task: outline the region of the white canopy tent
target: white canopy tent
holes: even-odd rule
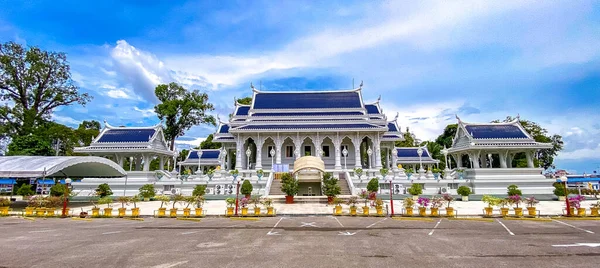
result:
[[[0,158],[0,177],[11,178],[27,178],[50,177],[123,177],[126,175],[125,170],[114,162],[106,158],[91,156],[5,156]]]

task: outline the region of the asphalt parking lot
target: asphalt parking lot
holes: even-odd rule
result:
[[[0,218],[0,267],[240,267],[502,267],[509,266],[550,267],[597,267],[600,254],[600,221],[573,221],[569,220],[525,221],[498,219],[487,221],[436,219],[418,220],[400,220],[387,218],[315,217],[275,217],[245,220],[221,218],[208,218],[197,221],[146,218],[142,221],[119,219],[94,219],[90,221],[67,219],[40,219]]]

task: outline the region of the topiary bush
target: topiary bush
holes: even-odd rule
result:
[[[54,184],[50,189],[50,196],[64,196],[65,193],[67,189],[66,185],[62,184]]]
[[[522,194],[521,190],[518,189],[518,186],[513,184],[514,185],[509,185],[507,188],[508,191],[507,192],[508,196],[513,196],[517,195],[522,196]]]
[[[559,183],[555,183],[554,186],[555,188],[553,192],[556,196],[560,197],[564,197],[565,195],[565,188],[563,184]]]
[[[288,196],[293,196],[297,194],[299,190],[299,188],[298,181],[289,173],[284,173],[281,178],[282,182],[281,190]]]
[[[423,193],[421,184],[414,183],[416,184],[412,184],[410,188],[407,189],[407,192],[412,195],[419,195]]]
[[[379,182],[377,178],[373,178],[368,182],[367,187],[367,191],[372,192],[377,192],[379,189]]]
[[[457,189],[457,193],[462,196],[468,196],[472,193],[470,188],[467,186],[463,186],[465,185],[461,186]]]
[[[244,180],[244,182],[242,184],[240,191],[243,195],[251,195],[253,188],[253,187],[249,180]]]
[[[153,184],[146,184],[139,188],[139,195],[143,198],[151,198],[155,197],[156,193],[156,192],[155,188]]]
[[[96,189],[96,194],[101,198],[112,195],[113,193],[110,187],[107,183],[102,183],[104,184],[100,184]]]

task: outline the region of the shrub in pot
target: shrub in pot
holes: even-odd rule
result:
[[[250,199],[246,197],[245,197],[240,200],[241,211],[241,215],[243,216],[247,216],[248,212],[248,206],[250,202]]]
[[[273,202],[271,198],[263,198],[261,202],[261,203],[267,210],[267,215],[269,216],[273,216],[274,214],[274,210],[272,206],[272,202]]]
[[[463,186],[465,185],[461,186],[457,189],[457,193],[462,197],[462,201],[468,201],[468,197],[471,193],[471,189],[467,186]]]
[[[203,214],[203,206],[205,202],[205,197],[203,196],[194,196],[195,212],[195,216],[202,216]]]
[[[139,194],[144,200],[145,201],[150,201],[150,197],[151,198],[155,197],[156,193],[156,192],[155,188],[153,184],[146,184],[139,188]]]
[[[407,192],[413,196],[413,200],[418,200],[418,196],[423,193],[421,184],[419,184],[413,183],[407,190]]]
[[[508,206],[510,205],[510,201],[508,198],[504,198],[503,200],[502,198],[498,204],[498,205],[500,208],[501,212],[501,216],[504,217],[508,216],[509,209]]]
[[[406,170],[405,168],[405,172],[406,174],[408,179],[410,180],[413,174],[414,174],[414,170],[411,168],[407,168]]]
[[[489,195],[484,195],[482,199],[482,201],[488,205],[489,206],[485,207],[485,216],[492,216],[493,212],[493,207],[499,205],[501,201],[501,199],[497,197]]]
[[[253,192],[253,187],[250,181],[248,180],[244,180],[240,189],[241,195],[242,193],[245,197],[245,198],[249,199],[251,196],[252,190]]]
[[[132,209],[132,217],[139,217],[140,215],[139,208],[137,207],[137,203],[141,201],[140,195],[133,195],[135,196],[131,197],[131,201],[134,207]]]
[[[186,205],[183,210],[183,216],[186,217],[190,217],[191,215],[191,210],[190,206],[192,206],[194,205],[196,201],[196,197],[194,196],[188,196],[184,197],[184,202]]]
[[[206,192],[207,185],[202,185],[200,184],[195,186],[193,192],[192,191],[192,196],[204,196]]]
[[[519,207],[519,205],[522,201],[522,200],[521,196],[517,194],[518,195],[512,195],[508,197],[509,203],[512,205],[514,205],[515,216],[521,217],[522,215],[523,217],[522,208]]]
[[[362,207],[364,216],[368,216],[369,214],[369,204],[368,206],[369,200],[369,193],[366,191],[364,190],[363,189],[359,195],[364,202],[364,206]]]
[[[439,179],[441,172],[441,170],[437,168],[433,168],[432,171],[434,178],[434,179],[438,180],[436,179]]]
[[[383,199],[381,198],[376,198],[375,200],[375,204],[376,212],[378,216],[383,216]]]
[[[565,193],[566,195],[564,184],[557,182],[552,185],[556,188],[553,191],[554,195],[556,195],[557,196],[559,201],[565,201],[566,198]]]
[[[412,198],[408,198],[408,197],[403,200],[403,205],[405,209],[406,212],[406,216],[413,216],[413,208],[415,204],[415,200]]]
[[[256,172],[257,174],[258,180],[262,180],[261,179],[264,175],[264,171],[262,169],[258,169]]]
[[[419,216],[423,216],[422,217],[426,216],[426,210],[429,205],[430,201],[430,199],[425,197],[419,197],[417,201],[417,202],[419,205]]]
[[[577,211],[577,216],[585,216],[586,210],[586,209],[581,207],[581,202],[585,200],[585,197],[580,195],[576,195],[578,196],[568,198],[571,209],[571,213],[570,213],[573,217],[575,214],[575,208]]]
[[[116,199],[117,202],[121,203],[122,207],[118,209],[118,216],[121,217],[125,217],[126,213],[126,207],[131,201],[131,197],[121,196]]]
[[[430,209],[431,210],[430,215],[435,217],[438,216],[439,216],[439,208],[443,206],[444,199],[441,197],[435,196],[431,198],[431,202]]]
[[[380,171],[380,173],[384,179],[385,179],[389,172],[390,171],[386,168],[381,168]]]
[[[226,216],[231,216],[233,215],[233,211],[235,203],[235,199],[233,198],[226,198],[227,212]]]
[[[286,195],[286,204],[293,204],[294,200],[293,202],[294,197],[298,192],[299,188],[298,181],[289,173],[284,173],[281,178],[282,182],[281,189]]]
[[[155,198],[156,200],[161,202],[160,206],[158,210],[158,217],[165,217],[166,215],[166,207],[169,203],[170,201],[170,197],[165,195],[160,195]]]
[[[452,205],[450,204],[454,201],[454,197],[453,197],[449,194],[446,194],[442,195],[442,197],[447,204],[446,209],[446,216],[453,217],[454,215],[454,208],[449,206]]]
[[[377,178],[373,178],[368,182],[367,187],[367,191],[370,193],[377,193],[379,189],[379,180]]]
[[[509,185],[507,188],[507,192],[508,196],[512,196],[517,195],[522,196],[522,193],[520,189],[519,190],[517,185]]]
[[[356,216],[357,212],[357,208],[356,205],[358,202],[358,198],[356,196],[352,196],[348,199],[347,203],[350,208],[350,215],[352,216]]]
[[[536,214],[537,214],[535,205],[539,203],[539,201],[537,200],[532,196],[528,198],[525,198],[525,202],[527,206],[528,214],[530,216],[536,216]]]
[[[98,196],[102,198],[104,197],[111,196],[113,193],[110,187],[107,183],[103,183],[98,186],[95,191]]]
[[[360,181],[363,174],[363,169],[361,168],[355,168],[354,171],[355,175],[358,176],[358,177]]]
[[[250,203],[253,204],[254,211],[254,215],[256,216],[260,216],[260,214],[261,210],[259,206],[261,202],[260,198],[259,196],[255,196],[250,199]]]
[[[338,179],[337,179],[330,174],[332,173],[324,173],[322,180],[323,187],[323,191],[324,195],[328,197],[328,204],[333,204],[334,198],[335,197],[341,193],[341,189],[339,185],[338,184]]]
[[[337,215],[341,215],[342,213],[342,208],[341,203],[342,205],[343,201],[341,198],[335,197],[334,196],[333,203],[335,207],[335,210],[334,214]]]
[[[5,216],[9,215],[8,214],[9,208],[11,204],[11,203],[10,199],[6,198],[0,198],[0,215]]]
[[[112,217],[112,209],[113,211],[112,205],[113,201],[111,197],[106,196],[99,199],[98,202],[100,204],[104,204],[108,206],[105,208],[104,209],[104,216],[108,217]]]
[[[46,200],[43,196],[39,195],[41,196],[34,196],[30,197],[29,202],[28,201],[29,206],[34,208],[36,217],[37,216],[44,216],[46,212],[45,205],[47,201]]]
[[[181,205],[185,200],[185,196],[184,196],[181,194],[176,194],[172,196],[172,207],[170,210],[170,217],[176,217],[177,215],[178,208],[176,208],[176,204],[180,203],[179,204]]]
[[[591,216],[597,217],[600,216],[599,213],[600,205],[600,201],[595,202],[597,203],[591,204],[590,208],[591,210]]]

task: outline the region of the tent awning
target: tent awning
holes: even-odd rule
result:
[[[119,165],[108,159],[100,157],[90,156],[4,156],[0,158],[0,177],[13,178],[70,177],[122,177],[127,174]]]
[[[0,178],[0,184],[14,184],[12,185],[16,184],[16,180],[11,178]]]

